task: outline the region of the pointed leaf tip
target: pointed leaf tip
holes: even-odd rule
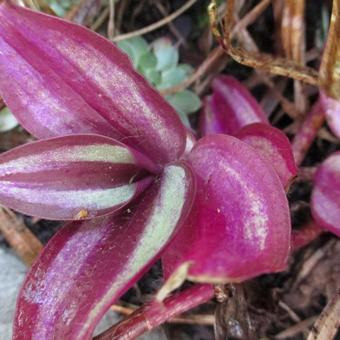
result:
[[[91,135],[71,135],[30,143],[11,150],[1,155],[0,164],[0,200],[2,204],[24,213],[49,219],[66,220],[89,218],[106,214],[118,210],[129,202],[150,184],[151,178],[146,178],[139,181],[134,181],[135,176],[142,173],[142,169],[154,170],[155,166],[143,156],[117,141],[103,136]]]
[[[97,34],[81,26],[50,16],[12,5],[4,1],[0,6],[0,94],[23,127],[39,138],[46,138],[75,133],[95,133],[115,138],[143,152],[158,163],[163,164],[176,160],[185,150],[185,130],[175,111],[134,69],[127,56],[109,41]]]
[[[201,115],[200,122],[201,135],[204,135],[216,133],[223,133],[231,135],[235,135],[239,129],[249,124],[258,122],[269,123],[264,112],[256,100],[247,89],[235,77],[222,75],[215,78],[212,83],[213,94],[205,101]]]
[[[62,229],[51,239],[38,259],[31,269],[21,290],[17,305],[13,340],[29,339],[50,340],[64,339],[83,340],[90,339],[95,326],[110,306],[140,278],[159,256],[169,241],[180,227],[190,210],[195,192],[195,181],[189,166],[182,164],[175,164],[167,167],[159,181],[155,182],[141,198],[138,204],[119,216],[110,216],[79,222],[70,223]]]

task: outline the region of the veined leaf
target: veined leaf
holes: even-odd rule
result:
[[[109,41],[85,28],[57,18],[12,5],[5,1],[0,6],[0,94],[23,127],[39,138],[46,138],[75,133],[92,133],[105,135],[120,140],[146,154],[158,163],[164,164],[175,160],[183,153],[185,146],[185,130],[174,110],[134,69],[128,57]]]
[[[195,193],[195,182],[190,168],[183,164],[166,166],[162,177],[143,196],[137,206],[116,217],[111,216],[80,222],[73,222],[65,227],[51,239],[27,276],[19,297],[16,313],[14,331],[14,339],[28,339],[51,340],[64,339],[81,340],[90,339],[95,326],[111,304],[133,285],[160,255],[162,251],[189,213]]]
[[[149,170],[156,170],[152,163],[143,156],[117,141],[103,136],[91,135],[70,135],[26,144],[2,154],[0,162],[0,200],[1,204],[30,215],[53,219],[68,220],[92,217],[109,213],[115,211],[128,203],[150,184],[150,177],[138,181],[133,179],[142,172],[143,167]]]

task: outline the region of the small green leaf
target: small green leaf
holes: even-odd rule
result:
[[[161,77],[161,83],[158,88],[163,89],[171,87],[176,85],[182,82],[186,79],[186,75],[185,71],[181,68],[176,67],[163,71]]]
[[[158,88],[158,85],[161,79],[161,75],[160,72],[154,69],[146,69],[144,72],[144,74],[146,78],[149,82],[150,83],[154,86]]]
[[[170,39],[165,38],[162,38],[158,39],[154,42],[153,47],[154,53],[157,59],[157,64],[156,69],[160,71],[163,71],[174,67],[178,64],[179,56],[177,48],[174,47],[171,43]]]
[[[186,76],[188,76],[192,74],[194,70],[192,66],[188,64],[179,64],[177,67],[177,69],[179,69],[184,72]]]
[[[57,16],[62,17],[66,14],[66,11],[64,7],[57,2],[53,1],[54,2],[51,2],[49,6]]]
[[[12,129],[18,125],[18,122],[15,117],[7,107],[4,107],[0,112],[0,132],[3,132],[8,131]]]
[[[199,98],[196,94],[191,91],[187,90],[183,91],[167,97],[168,102],[179,112],[183,112],[187,114],[192,113],[196,111],[200,108],[201,104],[201,102]]]
[[[117,43],[117,47],[119,48],[128,55],[130,59],[134,66],[135,67],[137,67],[137,60],[135,54],[135,53],[132,46],[127,40],[122,40],[124,41],[120,41]]]
[[[138,63],[138,70],[139,70],[143,73],[144,73],[149,69],[155,69],[157,63],[157,59],[155,55],[151,52],[147,51],[149,52],[147,52],[140,56]]]
[[[128,54],[128,55],[132,61],[134,66],[137,68],[141,56],[148,52],[149,48],[148,44],[145,39],[139,36],[138,37],[134,37],[130,39],[123,40],[117,43],[117,46],[126,53]]]

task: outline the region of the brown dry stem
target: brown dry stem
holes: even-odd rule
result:
[[[332,97],[336,99],[340,99],[340,0],[333,0],[333,4],[330,27],[320,69],[320,84],[327,94]]]
[[[18,219],[14,213],[8,209],[0,207],[0,231],[4,237],[18,255],[26,265],[30,266],[34,261],[42,250],[43,246],[39,240],[35,236],[25,225],[20,219]]]
[[[209,5],[210,13],[211,29],[213,33],[228,54],[236,61],[244,65],[278,75],[285,76],[302,81],[311,85],[317,86],[319,82],[318,77],[318,72],[311,68],[302,66],[294,61],[272,56],[268,54],[247,51],[240,47],[233,46],[232,41],[232,34],[234,23],[234,14],[235,0],[228,0],[227,3],[223,26],[220,31],[217,15],[213,13],[216,8],[216,1],[212,0],[210,6]]]
[[[328,303],[319,317],[315,323],[307,339],[308,340],[326,340],[324,339],[330,340],[334,338],[340,326],[340,287],[332,299]]]

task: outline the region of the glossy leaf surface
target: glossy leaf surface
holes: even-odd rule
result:
[[[313,190],[311,203],[313,216],[316,221],[322,228],[332,232],[340,238],[340,152],[335,152],[324,161],[318,169],[314,181],[315,185]]]
[[[140,193],[151,181],[151,176],[140,181],[134,180],[137,175],[142,174],[142,167],[153,170],[155,166],[143,156],[117,141],[103,136],[91,135],[70,135],[26,144],[2,154],[0,161],[0,200],[2,204],[29,215],[51,219],[68,220],[73,219],[88,218],[113,212],[125,205]]]
[[[223,125],[219,122],[216,105],[214,101],[212,96],[206,96],[203,101],[202,109],[200,114],[199,125],[199,131],[201,136],[204,136],[209,134],[224,133]]]
[[[190,261],[189,278],[195,281],[214,283],[219,282],[241,281],[264,273],[275,272],[285,269],[289,252],[291,225],[288,204],[285,193],[279,178],[273,169],[267,165],[253,148],[233,137],[221,135],[210,135],[198,141],[189,155],[188,159],[197,177],[197,195],[191,214],[163,258],[166,277],[183,263]]]
[[[109,41],[85,28],[56,18],[22,8],[3,2],[0,6],[0,94],[24,128],[40,139],[75,133],[91,133],[102,134],[122,141],[145,153],[159,164],[175,160],[183,153],[185,145],[185,130],[174,110],[134,69],[128,57]]]
[[[236,137],[240,139],[255,148],[263,158],[273,166],[281,181],[285,188],[287,187],[291,181],[297,174],[297,169],[289,140],[283,132],[278,129],[267,124],[259,123],[253,123],[255,124],[248,125],[243,128],[237,133]]]
[[[95,326],[111,304],[136,282],[155,260],[179,227],[190,210],[195,192],[194,176],[186,165],[171,165],[166,167],[161,179],[154,184],[141,199],[137,206],[116,217],[111,216],[68,224],[53,237],[29,273],[20,294],[17,307],[14,331],[14,339],[30,339],[49,340],[66,339],[79,340],[90,339]]]
[[[221,75],[215,78],[212,83],[213,93],[210,99],[206,101],[207,108],[203,109],[201,121],[201,134],[223,133],[231,135],[235,135],[239,129],[251,123],[260,122],[267,123],[268,121],[264,112],[256,100],[247,89],[234,77]]]

